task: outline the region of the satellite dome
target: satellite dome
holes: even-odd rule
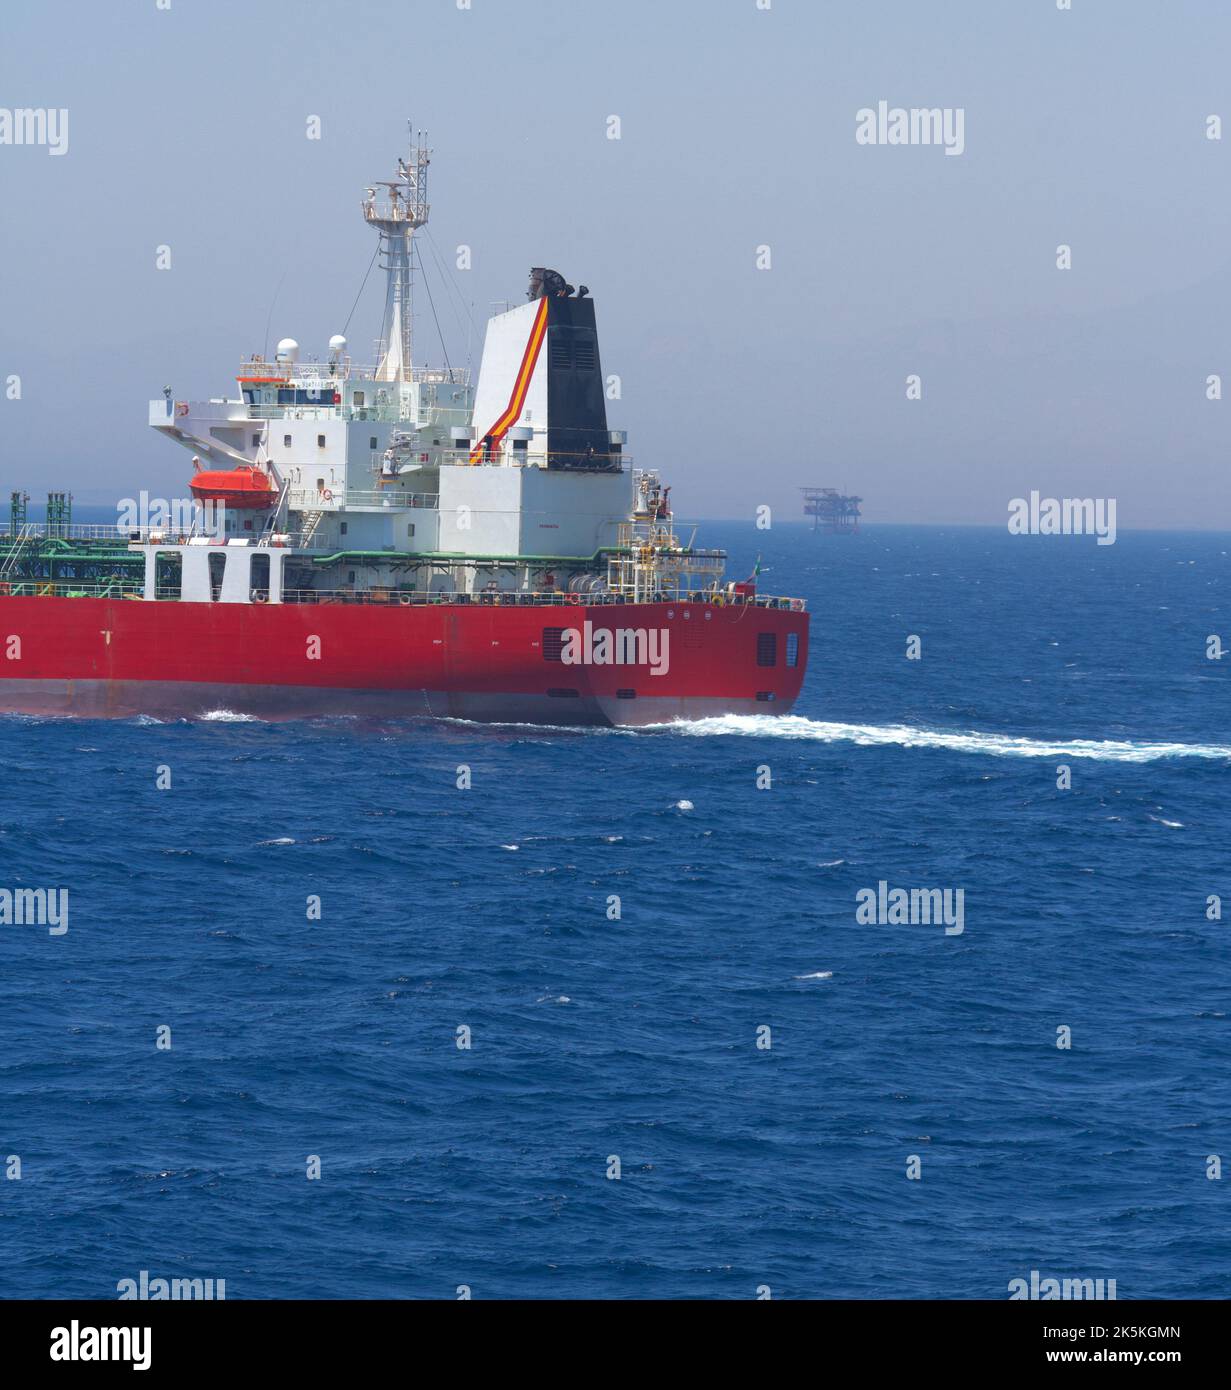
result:
[[[335,334],[329,340],[329,349],[335,353],[339,353],[347,346],[347,339],[342,334]]]
[[[287,337],[279,341],[276,350],[278,359],[285,358],[290,361],[297,360],[299,345],[295,339]]]

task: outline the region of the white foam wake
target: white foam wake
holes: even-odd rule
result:
[[[901,725],[874,726],[813,720],[801,716],[728,715],[696,720],[680,720],[654,727],[689,736],[735,735],[829,742],[849,742],[863,746],[896,746],[912,748],[941,748],[956,752],[1008,757],[1078,758],[1135,763],[1186,757],[1231,761],[1231,745],[1107,740],[1046,740],[992,733],[933,730]]]

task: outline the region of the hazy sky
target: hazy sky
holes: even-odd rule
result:
[[[69,487],[83,500],[184,495],[188,456],[147,429],[145,403],[169,383],[181,399],[232,394],[240,355],[262,348],[275,289],[271,340],[288,334],[316,353],[347,319],[375,245],[358,207],[366,183],[389,175],[411,117],[430,132],[432,241],[451,265],[460,244],[472,247],[473,268],[455,279],[481,330],[493,301],[521,299],[530,265],[553,265],[596,298],[605,370],[621,375],[624,398],[609,409],[637,462],[664,471],[681,516],[747,516],[762,502],[797,520],[799,484],[834,484],[864,495],[866,520],[1005,524],[1008,500],[1038,488],[1044,495],[1116,497],[1120,526],[1231,526],[1231,4],[1210,0],[998,0],[718,0],[452,0],[169,0],[44,0],[0,13],[0,108],[69,108],[69,153],[0,145],[0,487]],[[883,99],[891,106],[962,108],[965,149],[857,144],[856,112]],[[374,271],[347,333],[361,359],[378,331],[383,290]],[[465,361],[467,340],[433,282],[451,360]],[[435,327],[420,295],[416,358],[440,361]],[[1206,400],[1206,377],[1223,376],[1227,400]],[[1210,114],[1228,124],[1221,142],[1206,139]],[[1072,246],[1072,270],[1055,268],[1060,243]],[[922,400],[907,400],[907,375],[921,376]],[[158,245],[171,247],[171,270],[154,268]],[[18,374],[23,398],[5,399],[5,379]]]

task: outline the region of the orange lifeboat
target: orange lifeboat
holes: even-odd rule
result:
[[[278,498],[270,477],[267,473],[250,465],[240,465],[231,470],[197,471],[190,480],[190,490],[198,501],[222,502],[228,507],[257,509],[271,507]]]

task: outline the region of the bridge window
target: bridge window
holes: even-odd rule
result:
[[[770,632],[762,632],[757,635],[757,647],[756,664],[761,667],[772,667],[776,665],[777,648],[776,643],[776,633]]]
[[[208,562],[211,600],[215,602],[219,601],[227,557],[225,553],[211,553],[208,557]]]
[[[289,448],[292,446],[292,437],[289,433],[284,436],[284,447]]]
[[[326,448],[326,436],[323,434],[318,434],[317,438],[318,448]]]

